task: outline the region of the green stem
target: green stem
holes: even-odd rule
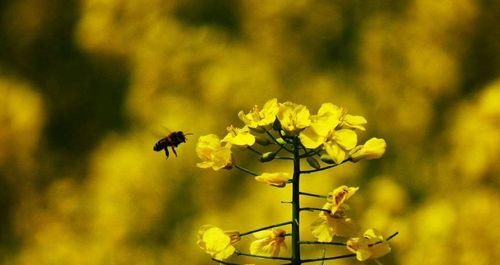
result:
[[[240,234],[240,236],[244,236],[257,232],[264,230],[266,230],[271,228],[283,226],[288,225],[292,223],[293,222],[289,221],[287,222],[281,223],[264,227],[253,230],[243,233]]]
[[[327,209],[318,208],[314,207],[304,207],[299,209],[301,210],[299,211],[321,211],[330,213],[331,211]]]
[[[261,155],[263,154],[259,151],[255,149],[250,146],[247,146],[247,149],[250,150],[255,153],[259,155]]]
[[[292,228],[292,265],[301,265],[300,240],[300,178],[300,143],[298,138],[294,138],[294,170],[292,182],[292,221],[293,219]]]
[[[331,257],[321,258],[309,259],[301,260],[301,263],[307,263],[319,261],[331,260],[347,258],[355,257],[357,255],[355,254],[345,254],[347,255],[343,255]]]
[[[294,158],[290,157],[286,157],[276,156],[275,159],[286,160],[294,160]]]
[[[212,259],[212,260],[219,263],[219,264],[230,265],[241,265],[243,264],[237,263],[232,263],[217,259],[213,258]]]
[[[322,245],[331,245],[346,246],[346,243],[336,242],[325,242],[309,241],[302,241],[298,242],[301,244],[305,244]]]
[[[391,240],[391,239],[399,234],[399,232],[395,232],[395,233],[388,237],[386,240],[387,241]]]
[[[347,162],[351,160],[349,159],[346,160],[338,164],[332,165],[317,169],[312,170],[308,170],[300,171],[301,174],[306,174],[313,173],[325,170],[338,166]]]
[[[252,171],[242,167],[238,165],[234,165],[234,167],[244,172],[254,176],[258,176],[258,174]]]
[[[313,194],[314,193],[299,192],[300,195],[314,197],[321,198],[325,198],[326,200],[327,196],[323,195]]]
[[[239,252],[240,251],[235,251],[235,254],[239,256],[245,256],[259,258],[265,259],[282,260],[291,260],[291,258],[285,257],[280,257],[264,256],[251,254]]]
[[[293,151],[289,149],[285,146],[279,143],[276,139],[268,130],[264,128],[264,129],[266,133],[276,144],[284,149],[290,153],[294,153]]]

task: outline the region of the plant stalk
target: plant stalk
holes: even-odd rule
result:
[[[293,142],[294,144],[294,148],[293,152],[294,158],[294,170],[292,182],[292,244],[292,265],[297,265],[301,264],[300,241],[300,178],[300,143],[298,138],[294,138]]]

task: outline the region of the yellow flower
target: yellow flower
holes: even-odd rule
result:
[[[375,229],[369,229],[364,233],[363,237],[350,238],[347,242],[347,247],[351,252],[356,253],[357,260],[364,261],[370,259],[375,259],[383,256],[389,253],[391,249],[388,243]]]
[[[208,134],[210,135],[201,136],[198,141],[196,148],[196,152],[198,156],[202,161],[196,165],[201,168],[213,168],[214,170],[218,170],[224,168],[231,169],[232,165],[231,144],[229,143],[222,145],[220,140],[217,136],[213,134]]]
[[[285,187],[287,183],[290,179],[290,174],[285,172],[279,172],[277,173],[264,173],[260,175],[255,177],[255,180],[272,185],[272,186],[281,187]]]
[[[239,232],[233,231],[226,232],[219,228],[211,225],[204,225],[199,228],[198,234],[198,243],[199,247],[214,258],[222,260],[227,258],[232,255],[235,251],[234,244],[240,240]]]
[[[324,147],[326,152],[332,159],[336,164],[343,162],[348,156],[348,152],[356,146],[357,142],[357,134],[353,130],[347,129],[341,129],[330,133],[325,143],[324,142]]]
[[[253,234],[258,239],[251,243],[250,248],[250,253],[254,255],[271,256],[273,257],[278,256],[281,249],[282,248],[286,249],[285,237],[286,231],[282,229],[272,229],[268,230],[260,231]]]
[[[236,128],[231,125],[227,128],[228,132],[228,134],[223,138],[222,142],[227,142],[232,144],[233,145],[246,147],[247,146],[252,146],[255,142],[255,136],[250,133],[250,130],[248,126],[244,126],[243,128]]]
[[[380,157],[385,153],[386,149],[386,143],[384,139],[378,138],[371,138],[363,145],[357,147],[351,151],[351,159],[355,162],[356,162],[362,159],[368,159],[368,160],[381,158]]]
[[[277,116],[280,122],[282,129],[292,134],[296,134],[298,131],[307,127],[311,124],[310,117],[310,113],[308,109],[303,105],[301,105],[289,102],[279,104],[279,111]]]
[[[242,111],[238,112],[238,117],[248,126],[252,128],[256,128],[260,126],[265,126],[273,123],[279,110],[278,104],[276,98],[270,100],[265,103],[261,110],[256,104],[250,112],[246,114]]]
[[[329,193],[328,192],[327,200],[331,205],[331,214],[335,214],[346,200],[347,200],[360,188],[356,187],[349,187],[345,185],[342,185],[333,191]]]
[[[348,206],[344,204],[334,214],[326,212],[320,211],[319,218],[314,221],[311,225],[311,231],[314,237],[316,237],[319,242],[331,242],[334,236],[347,237],[353,236],[357,231],[357,226],[353,223],[351,219],[346,217],[345,214],[348,208]],[[327,203],[322,207],[325,209],[330,210],[332,206],[331,203]]]
[[[301,132],[299,136],[302,143],[305,147],[313,149],[318,147],[323,144],[326,140],[328,136],[340,123],[340,119],[342,115],[342,109],[335,105],[330,103],[324,103],[320,108],[317,115],[311,116],[311,122],[310,126],[305,129]]]
[[[323,103],[317,114],[310,117],[311,122],[310,126],[303,130],[299,136],[302,143],[306,148],[314,149],[324,144],[325,149],[329,156],[333,159],[335,163],[340,163],[346,159],[348,155],[348,151],[354,148],[357,142],[357,136],[353,129],[365,130],[364,126],[367,122],[365,118],[361,116],[348,115],[344,109],[331,103]]]

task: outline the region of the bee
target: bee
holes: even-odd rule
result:
[[[168,147],[172,147],[171,148],[176,157],[177,155],[175,148],[180,144],[186,142],[186,135],[194,135],[191,133],[184,133],[181,131],[175,131],[170,133],[165,137],[161,139],[156,142],[153,148],[154,151],[158,152],[164,150],[167,158],[169,157],[169,154]]]

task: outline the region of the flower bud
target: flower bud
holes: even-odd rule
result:
[[[282,138],[278,138],[275,140],[279,143],[277,144],[283,145],[287,144],[285,140]]]
[[[352,150],[351,159],[355,162],[356,162],[362,159],[366,159],[368,160],[381,158],[380,157],[385,153],[386,149],[386,143],[384,139],[376,138],[370,138],[364,145],[356,147],[356,148]]]
[[[327,154],[323,154],[322,156],[321,154],[320,160],[328,164],[335,164],[334,160]]]
[[[271,144],[271,141],[268,139],[264,137],[258,135],[254,137],[256,138],[255,139],[258,144],[263,146],[267,146],[267,145]]]
[[[274,159],[276,155],[276,153],[272,152],[268,152],[266,153],[265,153],[261,156],[259,160],[262,162],[268,162],[274,160]]]
[[[315,158],[311,157],[307,157],[306,160],[310,166],[314,168],[314,169],[318,169],[322,167],[321,166],[319,163]]]

